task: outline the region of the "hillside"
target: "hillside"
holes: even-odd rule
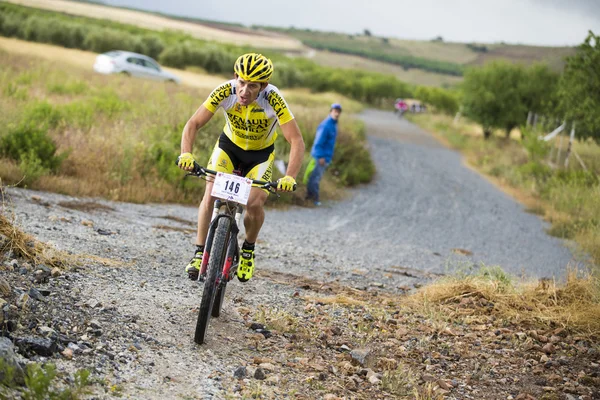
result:
[[[461,75],[463,68],[472,65],[481,65],[491,60],[499,59],[528,64],[539,62],[545,62],[556,70],[561,70],[564,57],[573,53],[574,49],[570,47],[550,47],[519,45],[501,43],[491,44],[445,42],[440,38],[430,41],[406,40],[373,36],[368,34],[354,35],[307,30],[271,28],[263,28],[268,29],[289,35],[301,41],[306,45],[321,50],[326,50],[336,53],[349,54],[397,65],[406,69],[414,68],[447,75]]]
[[[211,21],[199,18],[177,16],[85,2],[76,2],[60,0],[7,0],[13,3],[75,15],[107,19],[155,30],[174,30],[187,33],[196,38],[230,44],[249,45],[259,48],[276,50],[295,55],[302,54],[321,65],[338,68],[347,68],[389,73],[401,80],[416,85],[439,86],[451,86],[461,81],[464,68],[473,65],[482,65],[489,61],[499,59],[528,64],[543,61],[556,70],[561,70],[565,56],[573,53],[573,47],[549,47],[503,44],[450,43],[439,40],[429,41],[406,40],[363,35],[349,35],[337,33],[270,27],[246,27],[240,24]]]

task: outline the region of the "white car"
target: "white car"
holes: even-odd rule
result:
[[[123,74],[143,78],[180,83],[180,78],[173,74],[162,69],[156,61],[151,58],[144,55],[125,51],[111,51],[97,56],[94,65],[94,71],[105,74]]]

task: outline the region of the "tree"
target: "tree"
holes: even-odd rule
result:
[[[465,114],[483,126],[485,139],[490,137],[493,128],[505,129],[508,137],[512,129],[522,123],[526,116],[528,111],[526,106],[522,100],[522,84],[525,73],[523,66],[510,64],[506,62],[495,62],[479,68],[475,67],[466,71],[463,85],[463,103]]]
[[[370,36],[372,35],[369,29],[364,29],[364,35],[366,36]]]
[[[522,80],[520,89],[522,100],[527,110],[540,114],[551,115],[555,113],[558,101],[557,93],[560,76],[556,73],[550,70],[548,66],[544,64],[536,64],[525,70],[525,75]]]
[[[567,58],[564,72],[559,84],[560,109],[564,114],[567,120],[577,122],[577,136],[581,138],[592,138],[600,144],[600,37],[590,31],[586,39],[578,48],[576,54]]]

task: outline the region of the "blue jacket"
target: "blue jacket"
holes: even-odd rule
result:
[[[337,121],[329,116],[320,123],[317,129],[315,138],[311,152],[312,157],[316,159],[324,158],[328,164],[331,162],[333,156],[335,143],[337,135]]]

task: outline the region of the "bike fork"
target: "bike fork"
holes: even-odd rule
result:
[[[222,203],[222,200],[216,200],[213,208],[213,212],[211,218],[211,222],[209,226],[209,230],[207,236],[206,243],[203,255],[200,272],[198,279],[199,281],[205,275],[209,260],[212,247],[213,236],[216,229],[216,224],[213,222],[215,221]]]
[[[239,204],[236,210],[235,218],[234,216],[235,223],[232,227],[228,243],[226,255],[226,259],[223,268],[223,276],[225,281],[231,280],[237,269],[237,264],[232,272],[233,263],[239,259],[239,245],[237,240],[237,236],[239,232],[239,228],[238,227],[241,221],[243,209]]]

